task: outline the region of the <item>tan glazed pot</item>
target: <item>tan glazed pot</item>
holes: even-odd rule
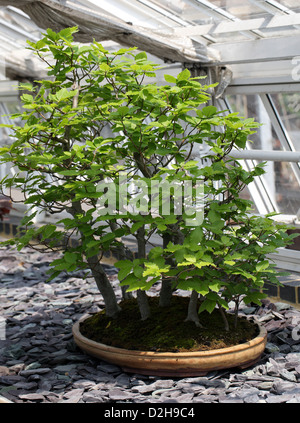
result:
[[[78,347],[90,355],[121,367],[126,372],[150,375],[182,377],[193,376],[205,376],[209,371],[236,367],[245,368],[251,366],[259,359],[265,348],[267,340],[267,330],[263,327],[259,325],[259,333],[253,340],[232,347],[205,351],[187,352],[158,352],[129,350],[110,346],[96,342],[85,337],[81,334],[79,328],[80,322],[76,322],[73,327],[73,332],[74,340]]]

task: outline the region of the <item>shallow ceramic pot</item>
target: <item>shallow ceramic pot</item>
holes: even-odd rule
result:
[[[267,332],[265,328],[258,325],[259,329],[259,334],[251,341],[226,348],[205,351],[187,352],[158,352],[129,350],[110,346],[96,342],[85,337],[81,334],[79,328],[80,322],[76,322],[72,328],[74,340],[78,347],[90,355],[121,367],[125,372],[142,374],[146,375],[167,376],[181,377],[196,376],[204,376],[210,371],[235,367],[244,368],[251,366],[258,361],[265,348],[267,340]]]

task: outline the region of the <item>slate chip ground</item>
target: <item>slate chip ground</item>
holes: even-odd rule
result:
[[[50,282],[46,282],[49,263],[59,255],[55,253],[45,255],[29,249],[18,252],[2,246],[0,252],[0,396],[17,403],[195,403],[300,403],[300,338],[300,311],[282,302],[275,303],[265,300],[261,307],[243,307],[240,314],[255,318],[268,328],[268,342],[267,347],[259,362],[244,371],[234,369],[210,372],[205,377],[185,378],[164,378],[125,373],[117,366],[90,357],[78,349],[73,340],[71,330],[73,323],[85,314],[97,312],[103,308],[104,304],[92,278],[83,279],[83,274],[79,272],[59,276]],[[121,299],[121,291],[118,286],[116,269],[112,266],[105,265],[109,277],[116,289],[117,295]]]

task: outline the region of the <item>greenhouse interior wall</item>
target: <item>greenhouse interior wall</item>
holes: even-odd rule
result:
[[[77,13],[81,13],[85,36],[78,42],[88,42],[89,33],[86,29],[90,20],[94,26],[95,34],[108,50],[120,48],[120,35],[114,37],[113,33],[102,34],[100,24],[104,20],[128,31],[124,40],[126,46],[136,42],[139,49],[148,51],[150,57],[154,62],[161,63],[163,68],[158,74],[157,83],[165,82],[162,76],[166,73],[175,75],[186,67],[199,74],[207,74],[207,80],[217,71],[221,76],[217,82],[225,87],[212,101],[221,110],[236,112],[247,118],[252,118],[263,124],[248,143],[246,152],[235,151],[235,157],[241,160],[245,169],[251,169],[255,163],[266,162],[266,173],[255,180],[243,194],[254,202],[253,213],[264,215],[274,211],[279,213],[277,218],[300,230],[300,50],[300,4],[296,1],[253,0],[209,1],[192,0],[160,1],[119,0],[103,1],[21,1],[15,2],[0,0],[0,39],[1,43],[0,78],[0,108],[1,122],[10,123],[9,114],[21,108],[17,86],[19,81],[32,81],[46,72],[26,48],[26,40],[37,41],[49,23],[45,14],[39,17],[34,7],[36,3],[45,4],[58,18],[55,30],[68,26],[71,10],[76,25]],[[281,268],[300,273],[300,247],[297,239],[291,248],[282,249],[270,257]],[[2,233],[6,236],[16,232],[18,223],[26,208],[23,203],[17,203],[1,224]],[[10,143],[10,134],[9,128],[0,128],[1,146]],[[36,223],[53,221],[53,217],[40,212],[37,216]],[[15,169],[1,166],[0,171],[1,178]],[[22,193],[12,192],[15,199],[22,202]],[[299,288],[297,284],[296,297],[297,304]]]

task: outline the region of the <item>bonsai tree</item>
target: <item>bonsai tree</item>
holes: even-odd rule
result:
[[[225,311],[232,300],[236,305],[236,316],[241,301],[258,303],[266,295],[262,291],[265,282],[278,283],[275,267],[266,259],[266,255],[291,242],[285,227],[274,222],[271,216],[261,217],[248,214],[252,204],[239,196],[243,189],[257,176],[264,172],[262,164],[249,171],[244,170],[239,161],[230,158],[232,148],[244,149],[248,138],[258,125],[251,119],[243,119],[235,113],[221,112],[209,104],[208,86],[202,85],[200,78],[193,78],[187,68],[175,76],[165,75],[166,85],[157,85],[153,80],[159,67],[148,60],[147,55],[132,48],[109,53],[98,41],[84,46],[73,42],[74,27],[56,33],[49,29],[38,43],[29,42],[29,47],[49,66],[48,79],[21,85],[23,110],[11,118],[22,118],[23,126],[10,125],[14,132],[12,145],[0,148],[1,163],[10,163],[16,170],[16,174],[6,176],[0,184],[8,190],[13,187],[23,192],[29,210],[21,222],[22,234],[9,242],[19,248],[41,244],[45,252],[60,248],[62,255],[51,264],[51,279],[63,272],[85,269],[91,272],[104,299],[106,315],[113,318],[122,312],[114,291],[101,264],[101,258],[106,251],[113,250],[118,256],[119,279],[125,296],[135,291],[142,319],[152,318],[147,292],[154,284],[160,284],[159,306],[168,307],[176,289],[190,291],[190,299],[186,317],[200,327],[199,314],[204,310],[211,312],[217,307],[224,319],[225,329],[229,330]],[[52,215],[65,213],[56,224],[34,225],[34,217],[42,211]],[[127,248],[123,238],[129,235],[136,237],[138,252],[136,256]],[[207,146],[206,165],[202,165],[196,151],[202,145]],[[70,246],[70,237],[77,237],[77,246]],[[153,244],[154,236],[162,242]]]

